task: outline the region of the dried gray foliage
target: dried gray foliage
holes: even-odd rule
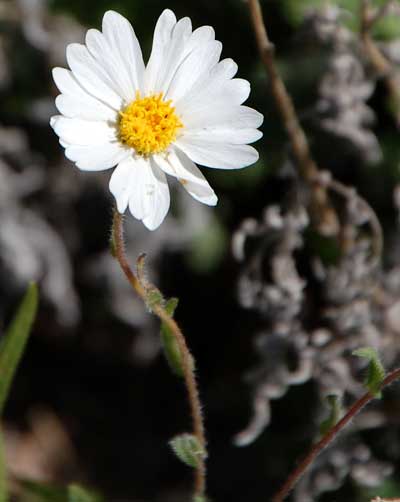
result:
[[[385,478],[391,474],[393,470],[391,466],[387,463],[378,461],[374,459],[369,449],[363,444],[354,439],[338,446],[334,446],[322,453],[315,463],[311,474],[303,478],[300,482],[296,490],[294,498],[295,502],[310,502],[317,499],[318,496],[326,492],[337,490],[341,487],[347,477],[358,484],[361,484],[370,488],[375,488],[382,484]]]
[[[304,246],[304,233],[309,223],[304,209],[297,204],[285,211],[277,206],[268,207],[260,221],[245,220],[235,234],[233,240],[233,251],[242,268],[238,282],[238,299],[243,307],[257,312],[264,325],[263,331],[256,334],[254,344],[260,363],[246,374],[245,379],[253,390],[253,416],[249,424],[235,439],[236,445],[243,446],[254,441],[271,421],[271,400],[282,398],[291,386],[313,380],[319,389],[320,399],[318,415],[321,419],[326,411],[323,405],[325,395],[334,394],[344,399],[345,403],[351,402],[364,392],[359,374],[366,362],[350,355],[353,350],[362,346],[371,346],[377,349],[388,367],[395,363],[400,354],[396,340],[400,331],[400,269],[398,264],[387,270],[378,267],[371,255],[371,241],[364,229],[368,219],[367,215],[353,214],[358,201],[349,199],[346,208],[344,224],[353,227],[355,240],[350,249],[336,263],[324,264],[320,257],[303,253],[302,258],[309,260],[313,283],[309,286],[298,270],[298,255]],[[368,462],[361,463],[347,451],[347,445],[340,444],[331,452],[323,455],[311,470],[295,493],[298,501],[314,500],[319,493],[339,486],[348,474],[365,486],[373,479],[378,483],[391,469],[368,456]],[[382,427],[386,422],[385,416],[378,409],[345,433],[352,437],[357,430],[372,427]],[[332,456],[344,456],[347,460],[334,470]],[[305,305],[313,305],[312,310],[305,315]]]
[[[375,119],[374,113],[367,103],[375,88],[376,79],[367,73],[364,67],[361,49],[356,35],[343,26],[341,22],[345,12],[336,6],[328,5],[322,9],[311,10],[305,20],[303,30],[309,39],[327,51],[326,68],[320,80],[318,88],[318,99],[315,105],[314,115],[316,126],[327,134],[344,142],[344,147],[353,152],[365,162],[376,163],[382,159],[382,153],[377,139],[371,128]]]
[[[253,410],[250,424],[234,438],[237,445],[244,446],[254,441],[271,422],[271,400],[282,398],[291,386],[313,381],[320,395],[319,402],[315,403],[315,415],[321,422],[326,414],[324,398],[331,393],[339,396],[347,406],[364,392],[360,372],[367,363],[350,355],[354,349],[364,346],[375,347],[388,368],[394,365],[400,356],[397,340],[400,330],[400,256],[398,238],[393,239],[392,250],[387,249],[386,268],[382,268],[373,255],[374,238],[369,228],[371,215],[351,190],[345,199],[334,200],[340,207],[342,235],[347,241],[345,249],[336,260],[327,261],[305,249],[305,232],[308,228],[307,213],[303,204],[305,192],[301,184],[292,185],[291,198],[284,203],[267,207],[259,221],[251,218],[243,221],[233,238],[233,254],[241,266],[238,282],[238,300],[242,307],[257,312],[263,328],[254,335],[254,348],[260,362],[244,376],[252,390]],[[377,138],[370,128],[374,121],[374,113],[367,103],[375,90],[377,77],[371,73],[363,59],[359,41],[341,22],[344,11],[328,5],[317,10],[310,10],[303,26],[303,37],[320,47],[327,55],[327,65],[320,79],[314,113],[316,129],[332,136],[332,141],[355,153],[363,163],[375,163],[381,160],[382,154]],[[325,492],[340,488],[347,476],[364,486],[377,486],[392,470],[391,466],[373,458],[367,446],[357,438],[357,431],[386,426],[390,420],[378,404],[365,414],[344,433],[346,439],[323,452],[295,490],[294,499],[298,502],[309,502]],[[397,46],[394,42],[383,47],[393,62],[397,56]],[[400,188],[394,192],[394,206],[400,208]]]
[[[0,222],[0,265],[1,287],[5,295],[9,292],[18,292],[24,289],[27,283],[32,280],[40,281],[43,296],[54,307],[60,324],[64,326],[74,325],[80,318],[79,302],[73,286],[72,269],[69,256],[62,239],[41,214],[26,204],[27,198],[36,194],[44,185],[44,166],[28,148],[24,133],[14,128],[2,128],[0,144]],[[13,159],[11,163],[6,163],[4,157]]]

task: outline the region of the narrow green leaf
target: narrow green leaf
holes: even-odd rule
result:
[[[180,350],[177,342],[172,332],[166,323],[162,322],[161,327],[161,339],[165,355],[166,358],[171,369],[177,376],[182,377],[184,376],[181,351]],[[166,302],[165,309],[172,318],[178,305],[179,300],[176,298],[171,298]]]
[[[102,499],[97,495],[78,485],[73,484],[68,487],[68,502],[101,502]]]
[[[4,444],[2,431],[0,431],[0,502],[8,502],[7,478],[6,467],[4,453]]]
[[[146,305],[150,311],[151,312],[153,311],[155,306],[163,305],[164,301],[163,295],[162,294],[156,287],[152,286],[151,286],[146,289],[146,295],[145,299]]]
[[[36,284],[31,283],[16,314],[6,332],[0,346],[0,415],[2,412],[7,399],[10,387],[17,368],[24,351],[36,313],[38,304],[38,292]]]
[[[329,415],[320,425],[320,433],[322,437],[333,427],[334,427],[339,420],[342,413],[341,404],[339,396],[335,395],[329,395],[325,398],[330,409]]]
[[[365,347],[356,350],[352,352],[353,355],[367,359],[369,362],[366,379],[364,380],[364,384],[367,388],[375,397],[380,398],[381,396],[380,387],[385,377],[385,370],[381,362],[378,354],[374,348],[370,347]]]
[[[210,502],[210,500],[206,497],[202,495],[196,495],[193,500],[193,502]]]
[[[196,468],[198,467],[200,459],[206,458],[206,453],[204,449],[195,436],[188,433],[177,436],[170,441],[170,445],[172,449],[176,455],[182,462],[191,467]]]
[[[51,485],[30,480],[23,479],[18,481],[19,485],[22,488],[24,497],[23,495],[22,502],[68,502],[66,495],[65,489],[57,487]]]
[[[23,479],[25,480],[19,480],[19,484],[23,491],[24,497],[22,502],[104,502],[104,499],[98,495],[78,485],[74,484],[69,485],[67,488],[62,487],[58,487],[45,483]]]
[[[169,316],[173,317],[176,309],[179,303],[179,299],[177,298],[170,298],[167,302],[165,306],[165,310]]]

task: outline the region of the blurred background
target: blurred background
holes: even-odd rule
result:
[[[252,82],[252,94],[247,104],[265,114],[264,138],[256,144],[261,159],[256,165],[240,171],[202,170],[220,198],[215,209],[194,202],[184,191],[173,185],[172,209],[160,229],[151,233],[131,217],[126,218],[128,254],[133,263],[139,254],[146,251],[150,278],[166,295],[180,298],[176,317],[195,356],[209,439],[209,494],[212,501],[255,502],[268,500],[299,457],[318,435],[318,425],[327,413],[323,398],[333,391],[342,397],[346,406],[362,393],[363,364],[350,355],[358,346],[373,345],[389,368],[399,362],[400,308],[399,210],[400,206],[400,144],[397,105],[361,50],[359,0],[264,0],[262,4],[270,35],[276,47],[278,63],[309,137],[317,163],[347,185],[354,187],[372,204],[384,228],[386,245],[382,267],[371,261],[369,217],[353,197],[332,197],[344,230],[353,229],[353,245],[341,253],[337,236],[323,236],[310,227],[307,215],[307,190],[296,176],[285,132],[269,92],[265,72],[258,57],[246,3],[241,0],[128,0],[0,0],[0,323],[6,326],[29,280],[40,282],[41,300],[39,316],[11,394],[4,419],[7,459],[12,478],[28,478],[60,485],[75,481],[95,489],[111,502],[181,502],[189,500],[193,474],[170,453],[168,439],[191,428],[184,386],[168,370],[160,349],[158,321],[150,315],[128,286],[108,248],[113,202],[108,190],[109,173],[81,173],[66,159],[48,120],[56,112],[54,100],[58,93],[50,74],[54,66],[66,66],[65,51],[67,43],[83,42],[86,29],[100,26],[103,13],[112,8],[131,19],[147,59],[156,21],[164,7],[173,9],[178,17],[189,16],[195,26],[212,25],[223,44],[223,57],[231,57],[239,64],[239,76]],[[320,459],[292,496],[295,501],[366,501],[376,495],[400,497],[400,391],[394,386],[386,392],[383,400],[372,405]],[[396,1],[375,29],[373,35],[378,46],[393,66],[393,79],[400,59],[400,15]]]

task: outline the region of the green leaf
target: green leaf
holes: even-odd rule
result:
[[[78,485],[73,484],[68,487],[68,502],[101,502],[102,499],[96,494],[90,492]]]
[[[151,287],[146,288],[146,295],[145,300],[147,308],[153,313],[154,307],[158,306],[163,305],[164,301],[164,299],[162,293],[155,287],[153,286],[149,286]]]
[[[183,377],[184,375],[182,360],[182,356],[177,342],[171,330],[168,325],[163,321],[161,325],[161,330],[160,334],[165,356],[172,371],[178,376]],[[178,305],[179,301],[177,298],[171,298],[166,302],[165,309],[169,316],[170,315],[172,318]]]
[[[0,415],[4,408],[15,373],[22,356],[36,315],[38,303],[38,292],[36,284],[31,283],[16,314],[6,332],[0,346]]]
[[[179,299],[177,298],[170,298],[167,302],[165,306],[165,310],[169,316],[173,317],[176,309],[179,303]]]
[[[329,415],[320,425],[320,433],[322,437],[333,427],[334,427],[339,420],[342,413],[341,404],[339,396],[335,395],[329,395],[325,398],[330,409]]]
[[[7,492],[8,494],[7,485],[7,477],[5,460],[4,453],[4,444],[2,431],[0,431],[0,502],[6,502],[8,501],[8,497]]]
[[[68,502],[68,499],[66,497],[65,489],[57,487],[51,485],[30,480],[23,479],[18,481],[19,485],[23,491],[23,495],[22,502]]]
[[[200,459],[204,459],[207,455],[205,450],[194,435],[188,433],[177,436],[170,441],[170,445],[172,449],[176,455],[182,462],[191,467],[196,468],[198,467]]]
[[[183,378],[184,376],[182,357],[180,349],[175,337],[172,331],[166,323],[162,321],[161,328],[161,332],[160,334],[165,356],[172,371],[178,376]],[[173,317],[175,311],[178,305],[179,300],[176,298],[171,298],[166,302],[165,309],[168,314]]]
[[[104,502],[104,499],[98,495],[78,485],[74,484],[69,485],[67,488],[59,487],[44,483],[23,479],[25,480],[19,480],[19,484],[23,491],[24,497],[22,502]]]
[[[364,384],[367,388],[375,397],[380,398],[381,394],[380,388],[383,381],[385,377],[385,370],[379,358],[379,356],[375,349],[371,347],[365,347],[356,350],[352,352],[353,355],[367,359],[369,362],[367,374]]]
[[[373,34],[374,38],[384,41],[388,41],[396,39],[400,37],[400,19],[398,15],[387,15],[374,25]]]

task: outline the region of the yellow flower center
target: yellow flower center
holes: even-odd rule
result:
[[[136,99],[123,109],[119,114],[119,138],[122,143],[135,149],[138,154],[142,155],[146,155],[163,152],[176,138],[178,130],[183,127],[183,125],[176,113],[174,108],[171,104],[171,100],[167,101],[163,101],[163,93],[142,98],[138,90],[136,94]]]

